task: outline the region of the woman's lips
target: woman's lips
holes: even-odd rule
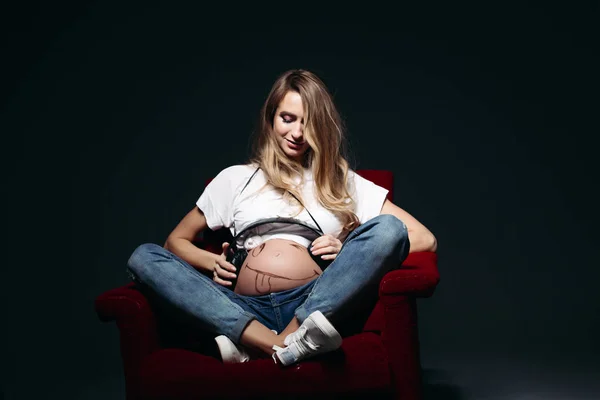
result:
[[[301,147],[304,143],[305,142],[300,143],[296,143],[286,139],[286,142],[287,140],[289,146],[295,149],[297,149]]]

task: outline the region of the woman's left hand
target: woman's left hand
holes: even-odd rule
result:
[[[331,260],[335,259],[337,255],[340,251],[342,247],[342,243],[340,240],[329,234],[324,234],[326,235],[321,236],[313,241],[309,249],[313,255],[320,256],[324,260]]]

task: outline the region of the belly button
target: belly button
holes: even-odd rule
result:
[[[275,254],[275,257],[279,257],[281,253],[279,252]]]

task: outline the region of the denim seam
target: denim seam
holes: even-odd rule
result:
[[[273,308],[271,307],[273,306],[269,305],[261,306],[255,304],[257,303],[252,303],[243,297],[241,295],[240,298],[244,303],[250,307],[260,310]]]
[[[280,304],[278,303],[277,302],[275,296],[271,295],[269,296],[271,301],[273,313],[274,313],[277,323],[278,330],[283,329],[282,326],[283,324],[281,316]]]
[[[278,306],[284,306],[289,303],[297,301],[300,299],[302,299],[304,297],[308,297],[308,293],[304,292],[306,293],[303,293],[297,297],[278,303]]]

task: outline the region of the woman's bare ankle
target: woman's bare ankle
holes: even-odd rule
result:
[[[250,322],[243,332],[240,339],[241,344],[250,349],[251,349],[254,354],[259,353],[269,358],[274,353],[273,346],[275,345],[280,347],[284,346],[283,342],[286,337],[277,334],[255,320]]]
[[[278,335],[282,337],[282,341],[290,334],[296,332],[300,326],[300,324],[297,318],[295,316],[286,327],[286,328]]]

